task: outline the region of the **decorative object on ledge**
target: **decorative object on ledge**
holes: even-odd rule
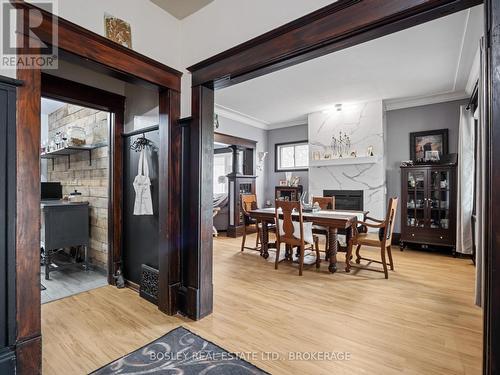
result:
[[[142,264],[142,268],[140,286],[139,293],[141,297],[156,305],[158,304],[158,299],[159,285],[158,287],[159,279],[159,271],[149,266]]]
[[[339,137],[332,136],[331,149],[333,154],[333,158],[342,158],[350,154],[351,144],[351,140],[349,136],[344,132],[344,134],[341,130],[339,133]]]
[[[125,47],[132,49],[132,44],[131,27],[129,23],[123,20],[106,13],[105,13],[104,17],[105,35],[107,38]]]
[[[414,161],[421,162],[436,161],[436,154],[438,159],[441,159],[443,156],[448,154],[448,129],[438,129],[440,130],[424,131],[410,133],[410,158]],[[439,153],[432,153],[432,151],[436,151]]]
[[[218,114],[214,113],[214,130],[220,129],[219,128],[220,125],[219,122]]]

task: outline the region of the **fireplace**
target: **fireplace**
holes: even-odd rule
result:
[[[363,194],[363,190],[323,190],[323,196],[328,197],[335,196],[335,208],[339,210],[352,210],[361,211],[364,209]]]

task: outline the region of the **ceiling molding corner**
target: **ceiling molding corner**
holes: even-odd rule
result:
[[[281,123],[273,123],[269,125],[268,126],[268,130],[271,130],[284,128],[303,125],[308,125],[308,120],[306,117],[305,119],[301,119],[293,120]]]
[[[401,99],[395,99],[385,100],[384,104],[386,111],[389,111],[401,109],[421,106],[440,103],[448,102],[458,100],[466,99],[469,97],[465,91],[458,91],[460,92],[455,92],[439,94],[435,95]]]
[[[265,130],[269,130],[269,123],[252,117],[242,113],[220,105],[215,104],[215,113],[222,117],[236,121],[250,126]]]

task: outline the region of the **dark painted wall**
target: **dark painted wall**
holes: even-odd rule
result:
[[[158,270],[159,265],[158,252],[159,241],[158,200],[159,196],[158,187],[158,155],[157,151],[148,150],[147,153],[149,168],[149,174],[151,181],[151,190],[153,205],[153,216],[133,216],[135,197],[135,192],[133,186],[134,179],[137,174],[140,153],[129,149],[129,147],[139,136],[125,138],[124,175],[124,196],[123,241],[123,269],[125,278],[135,283],[139,284],[141,275],[141,265],[145,264]],[[155,131],[144,134],[147,138],[155,143],[156,147],[159,147],[159,131]]]
[[[0,84],[0,375],[14,373],[15,361],[14,348],[15,336],[15,225],[15,138],[15,88],[9,85]]]

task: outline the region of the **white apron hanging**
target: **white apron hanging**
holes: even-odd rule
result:
[[[153,215],[152,201],[151,192],[150,186],[151,184],[149,176],[149,169],[146,155],[145,154],[145,149],[143,148],[140,153],[139,163],[138,170],[138,174],[135,178],[133,184],[136,195],[135,199],[134,210],[134,215]]]

